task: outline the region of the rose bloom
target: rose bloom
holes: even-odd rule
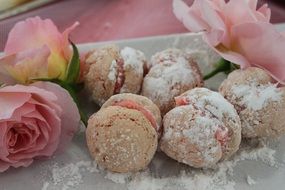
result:
[[[70,32],[80,23],[76,22],[71,26],[62,33],[60,33],[54,23],[49,19],[42,20],[39,16],[32,18],[28,18],[27,20],[18,22],[12,29],[9,34],[4,51],[4,57],[0,58],[0,81],[10,84],[18,82],[24,84],[28,84],[32,82],[32,79],[39,78],[59,79],[64,81],[66,74],[67,68],[72,56],[72,51],[69,45],[68,39]]]
[[[194,32],[204,31],[203,36],[204,40],[218,53],[225,59],[239,65],[243,69],[251,66],[255,66],[266,70],[274,78],[281,83],[285,85],[285,55],[284,51],[285,47],[285,36],[276,31],[273,25],[269,23],[271,15],[271,11],[266,4],[257,9],[257,0],[230,0],[226,3],[225,0],[195,0],[193,4],[189,7],[181,0],[173,0],[173,9],[174,13],[179,20],[182,21],[186,28]]]
[[[10,167],[14,167],[16,168],[22,166],[27,167],[34,161],[32,160],[42,157],[50,157],[57,151],[62,151],[71,140],[74,134],[78,129],[80,120],[80,116],[76,105],[66,90],[55,84],[47,82],[38,82],[29,86],[17,85],[0,88],[0,106],[1,110],[0,115],[0,173],[6,170]]]

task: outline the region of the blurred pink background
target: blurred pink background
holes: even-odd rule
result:
[[[45,6],[14,17],[8,18],[0,21],[0,51],[2,51],[6,42],[8,33],[15,23],[28,17],[36,16],[37,15],[43,18],[50,18],[54,21],[61,31],[72,24],[76,21],[79,21],[81,25],[71,34],[71,39],[77,43],[104,41],[149,36],[188,32],[181,23],[177,21],[172,12],[172,0],[59,0]],[[267,0],[259,0],[259,4],[267,2],[272,9],[272,22],[275,23],[285,22],[285,6],[279,5]],[[194,0],[186,0],[189,4]]]

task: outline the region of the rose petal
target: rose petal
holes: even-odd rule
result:
[[[15,142],[15,146],[9,147],[9,153],[15,155],[15,153],[21,152],[30,148],[29,144],[30,144],[29,142],[32,137],[32,135],[30,129],[27,127],[23,126],[23,124],[18,124],[18,125],[13,127],[13,129],[16,136],[17,134],[18,139],[15,139],[16,143]]]
[[[15,93],[6,91],[12,87],[2,87],[4,88],[0,88],[0,106],[1,110],[0,115],[0,120],[10,119],[13,114],[15,110],[23,105],[30,99],[31,95],[27,93],[20,93],[22,92]]]
[[[257,20],[253,12],[257,11],[255,9],[251,9],[251,7],[249,7],[247,2],[246,0],[232,1],[232,0],[227,3],[226,8],[224,11],[225,16],[226,16],[230,23],[228,24],[232,25],[236,25],[245,22],[251,21],[255,21]]]
[[[252,64],[256,66],[264,69],[268,71],[270,75],[280,82],[280,83],[285,84],[285,55],[284,51],[285,43],[285,37],[276,31],[275,27],[271,24],[262,22],[256,22],[252,23],[246,23],[233,27],[232,33],[236,41],[235,45],[237,50],[241,54]]]
[[[200,6],[198,1],[195,0],[190,10],[189,6],[181,0],[174,0],[173,3],[173,11],[178,20],[180,20],[185,26],[185,27],[191,31],[196,32],[198,32],[206,29],[209,28],[209,27],[205,21],[201,18],[201,14],[198,7]]]
[[[64,57],[68,58],[69,59],[70,59],[72,54],[69,44],[70,46],[69,39],[69,35],[78,25],[79,27],[79,22],[75,22],[72,26],[69,27],[63,32],[61,42],[62,40],[62,47],[64,47]]]
[[[250,64],[248,60],[241,54],[240,54],[237,52],[231,51],[231,50],[226,48],[222,46],[216,46],[215,48],[211,46],[210,47],[219,54],[225,59],[240,66],[241,68],[242,69],[250,66]]]
[[[6,119],[1,121],[8,121],[21,122],[22,117],[34,111],[35,109],[35,105],[31,104],[30,104],[26,102],[27,103],[25,103],[20,107],[14,110],[14,111],[11,117],[10,117]]]
[[[79,112],[77,107],[73,100],[67,91],[59,86],[53,83],[43,82],[38,82],[33,84],[33,87],[34,86],[48,90],[54,93],[58,98],[57,102],[60,107],[64,108],[61,116],[62,126],[62,130],[60,138],[60,143],[58,149],[59,151],[64,149],[71,140],[75,133],[79,128],[80,118]]]
[[[216,10],[223,9],[226,4],[227,3],[223,0],[212,0],[213,4],[213,6],[214,6]]]
[[[206,32],[203,36],[204,38],[210,46],[214,47],[220,44],[221,42],[225,36],[224,37],[225,32],[222,30],[217,30],[213,29],[211,32],[207,33]]]
[[[33,159],[23,159],[25,160],[21,160],[11,163],[10,162],[10,166],[15,167],[13,168],[23,167],[27,167],[33,163]]]
[[[5,83],[8,84],[15,84],[15,80],[16,80],[21,83],[29,83],[31,79],[40,77],[43,78],[48,78],[48,58],[50,54],[50,53],[49,49],[45,46],[41,47],[43,48],[29,50],[14,54],[13,54],[0,58],[0,80]]]
[[[7,157],[9,153],[7,149],[6,142],[7,127],[7,123],[5,122],[0,122],[0,151],[1,149],[0,154],[0,171],[1,169],[1,159],[5,158]]]
[[[258,16],[258,20],[266,22],[270,22],[271,14],[271,9],[267,7],[269,6],[266,4],[263,5],[263,6],[258,9],[258,13],[259,13],[263,16]]]
[[[10,164],[7,163],[0,160],[0,173],[6,171],[8,168],[9,170]]]
[[[60,139],[62,131],[63,132],[62,126],[63,128],[61,118],[58,117],[54,111],[47,107],[45,107],[41,106],[43,107],[37,109],[45,118],[46,121],[45,122],[41,121],[38,121],[39,127],[39,128],[42,132],[43,135],[46,135],[42,137],[46,139],[47,139],[49,143],[46,146],[43,150],[39,151],[40,154],[46,156],[51,156],[58,147],[60,142],[63,139]],[[48,130],[48,129],[50,130],[45,132],[45,130]]]
[[[258,1],[259,0],[238,0],[240,1],[244,1],[242,2],[247,4],[247,5],[250,9],[255,11],[257,7]]]
[[[37,146],[37,144],[35,143],[39,136],[41,134],[39,129],[38,127],[38,123],[37,119],[33,118],[30,118],[24,117],[23,116],[22,121],[27,127],[31,132],[31,135],[30,144],[33,145]],[[30,151],[32,150],[27,150]]]
[[[207,21],[207,24],[213,29],[225,31],[227,30],[225,24],[223,20],[217,12],[217,10],[215,10],[215,5],[213,3],[215,2],[207,1],[200,1],[201,11],[202,18],[206,21]]]
[[[58,30],[58,29],[50,19],[43,20],[39,17],[35,17],[33,18],[29,18],[24,21],[19,22],[13,27],[8,36],[8,39],[4,51],[7,54],[14,54],[22,51],[26,51],[28,49],[35,49],[40,48],[46,44],[52,50],[56,52],[60,52],[61,48],[61,35]]]
[[[36,94],[38,98],[39,97],[43,97],[39,99],[44,102],[42,103],[56,102],[58,98],[54,93],[44,89],[36,87],[35,85],[26,86],[22,85],[15,85],[13,86],[8,86],[1,88],[0,89],[0,94],[1,92],[10,93],[19,93]],[[28,96],[31,97],[31,95]]]
[[[46,121],[44,117],[36,110],[33,111],[28,113],[23,114],[23,117],[26,118],[31,118],[42,121]]]

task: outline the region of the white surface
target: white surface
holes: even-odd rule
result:
[[[49,160],[42,161],[36,161],[31,166],[27,168],[11,169],[4,173],[0,174],[0,190],[34,190],[43,189],[47,190],[60,189],[64,189],[62,184],[54,185],[52,178],[52,170],[54,166],[63,167],[71,163],[75,164],[80,161],[91,161],[90,157],[87,150],[84,134],[84,128],[75,137],[72,144],[66,152],[60,155],[55,156]],[[279,164],[277,168],[271,167],[257,161],[241,161],[234,170],[234,178],[236,182],[235,189],[284,189],[285,169],[284,165],[282,164],[285,159],[285,137],[280,142],[273,145],[276,150],[276,159]],[[116,43],[121,47],[128,46],[144,51],[148,59],[156,52],[171,47],[199,49],[208,53],[201,61],[211,62],[216,61],[218,57],[212,53],[202,41],[199,35],[186,34],[174,35],[133,40],[121,41]],[[124,184],[115,183],[107,179],[100,173],[91,173],[87,171],[81,173],[82,183],[75,185],[71,189],[99,190],[103,189],[110,190],[125,190],[126,188]],[[177,175],[181,169],[192,170],[191,168],[180,164],[168,158],[159,152],[149,167],[154,177],[159,177],[164,178]],[[221,81],[225,77],[221,75],[207,82],[207,86],[215,90]],[[87,44],[79,46],[81,51],[87,51],[97,46],[105,45],[101,43],[99,44]],[[95,106],[85,101],[86,109],[91,113],[98,108]],[[249,186],[247,182],[247,175],[256,181],[255,185]],[[205,73],[210,68],[200,63],[202,69]],[[160,164],[157,164],[158,160]],[[171,190],[175,190],[173,187]]]

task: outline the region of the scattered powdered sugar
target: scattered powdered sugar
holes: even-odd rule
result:
[[[250,185],[255,185],[256,183],[256,181],[254,180],[248,175],[246,179],[249,186]]]
[[[116,81],[117,75],[117,64],[116,60],[113,60],[110,66],[109,70],[108,79],[112,81]]]
[[[203,171],[199,170],[194,172],[190,172],[186,173],[185,171],[181,171],[181,172],[178,176],[172,177],[156,178],[152,176],[147,171],[137,176],[131,181],[127,184],[128,190],[166,190],[164,189],[171,190],[196,190],[194,189],[201,190],[234,190],[235,182],[231,180],[228,180],[227,173],[227,167],[222,166],[216,171]]]
[[[98,170],[97,164],[90,161],[80,161],[76,163],[71,163],[59,168],[57,164],[52,167],[52,182],[44,182],[41,190],[53,189],[49,187],[57,187],[55,188],[64,190],[71,189],[75,189],[79,184],[84,183],[83,176],[87,173],[99,172],[103,175],[105,179],[108,179],[115,183],[124,185],[129,190],[191,190],[195,189],[204,190],[234,190],[236,182],[234,180],[234,168],[237,164],[239,162],[243,160],[252,160],[261,161],[271,166],[276,166],[274,155],[275,151],[266,146],[252,149],[246,142],[241,148],[241,149],[232,159],[232,160],[220,162],[214,170],[206,170],[190,169],[186,166],[180,170],[179,174],[175,174],[163,177],[163,173],[159,171],[166,167],[166,161],[160,157],[155,157],[153,162],[154,166],[144,172],[121,174],[109,172],[102,169]],[[246,176],[246,180],[249,185],[253,185],[257,183],[250,176]],[[160,172],[160,176],[153,176],[156,171]],[[151,171],[151,168],[155,168],[155,171]]]
[[[41,190],[47,190],[49,186],[49,182],[44,182],[44,183]]]
[[[182,170],[179,175],[170,177],[154,177],[151,172],[152,171],[147,171],[140,173],[134,175],[131,180],[129,176],[128,177],[129,180],[125,180],[128,190],[163,190],[167,189],[176,190],[191,190],[195,189],[204,190],[234,190],[236,182],[233,179],[234,172],[234,168],[238,162],[245,160],[250,160],[261,161],[272,166],[276,165],[274,157],[275,150],[273,150],[265,146],[257,148],[250,149],[248,145],[244,145],[241,149],[233,159],[228,161],[224,161],[218,164],[215,170],[195,170],[195,169],[191,172],[186,172]],[[256,184],[256,181],[251,179],[247,177],[247,180],[251,185]]]
[[[183,171],[179,176],[175,178],[171,177],[161,178],[154,178],[148,174],[147,173],[143,174],[132,181],[128,184],[128,190],[166,190],[164,189],[171,190],[175,189],[184,190],[191,190],[195,189],[199,190],[214,189],[223,189],[221,188],[216,188],[213,178],[207,175],[201,174],[197,175],[187,174]],[[225,189],[229,189],[227,190],[233,189],[233,184],[229,183],[225,186]],[[188,176],[191,175],[192,177]]]
[[[100,172],[97,168],[97,164],[90,161],[80,161],[76,163],[71,163],[62,167],[59,167],[56,163],[53,167],[51,173],[52,171],[52,184],[57,186],[61,186],[63,190],[64,189],[68,189],[72,187],[76,186],[82,183],[83,183],[83,178],[82,173],[90,172],[88,173]],[[45,185],[48,183],[46,181],[43,186],[44,187],[49,185]]]
[[[261,109],[265,106],[271,101],[280,101],[282,96],[282,92],[281,90],[277,88],[277,86],[273,84],[259,85],[253,83],[249,85],[236,85],[232,87],[232,90],[235,95],[239,98],[241,98],[241,102],[245,105],[246,105],[250,108],[256,111]]]
[[[264,147],[253,150],[255,151],[251,151],[245,150],[240,152],[240,160],[259,160],[268,165],[274,167],[277,165],[275,159],[274,154],[275,156],[276,151],[266,146],[262,146]]]
[[[122,49],[120,53],[124,61],[124,70],[128,69],[128,67],[129,67],[133,68],[135,72],[139,74],[143,74],[144,70],[143,72],[144,63],[146,63],[146,59],[144,53],[140,51],[129,47],[126,47]]]
[[[109,172],[107,171],[104,177],[105,178],[110,180],[116,183],[120,184],[124,184],[128,182],[129,181],[132,174],[130,173],[122,174],[124,173],[117,173]]]

